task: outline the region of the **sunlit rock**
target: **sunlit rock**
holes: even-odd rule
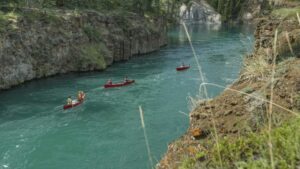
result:
[[[180,8],[180,16],[181,22],[195,22],[209,24],[221,24],[221,15],[212,8],[206,1],[202,0],[197,0],[199,1],[192,1],[188,6],[185,4],[183,4]]]

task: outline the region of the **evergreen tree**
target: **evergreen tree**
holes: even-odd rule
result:
[[[64,5],[64,0],[56,0],[56,6],[59,7],[65,6]]]
[[[217,12],[219,13],[223,13],[223,11],[224,3],[223,5],[224,0],[218,0]]]
[[[233,5],[235,0],[229,0],[229,4],[228,13],[227,12],[228,16],[227,19],[231,20],[232,18],[232,17],[234,10],[234,5]]]

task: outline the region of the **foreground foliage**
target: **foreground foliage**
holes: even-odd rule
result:
[[[225,138],[219,141],[219,145],[221,157],[222,164],[220,162],[218,155],[217,146],[214,144],[212,150],[207,152],[200,152],[197,154],[201,154],[201,159],[204,153],[205,155],[205,162],[200,162],[199,157],[189,158],[184,161],[181,165],[180,169],[186,169],[197,168],[203,165],[208,168],[219,168],[222,166],[222,168],[257,169],[255,168],[265,169],[269,169],[271,168],[270,164],[268,146],[268,135],[267,130],[264,130],[259,133],[252,133],[245,136],[241,136],[238,138]],[[294,168],[299,167],[300,153],[300,119],[294,119],[277,128],[272,131],[272,139],[274,159],[276,168],[285,169]]]

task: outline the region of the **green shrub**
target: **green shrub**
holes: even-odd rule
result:
[[[272,11],[272,15],[278,16],[284,18],[289,17],[293,16],[291,17],[296,17],[297,12],[298,13],[300,14],[300,7],[296,7],[294,8],[285,8],[277,9]]]
[[[186,158],[179,167],[179,169],[190,169],[194,168],[195,164],[196,160],[195,162],[195,159],[190,158]]]
[[[81,56],[78,61],[79,66],[83,68],[95,67],[98,69],[102,69],[106,68],[105,55],[105,51],[104,51],[100,49],[102,48],[100,44],[90,44],[88,45],[84,45],[81,49]]]
[[[85,33],[88,37],[91,42],[101,42],[101,33],[95,28],[89,24],[86,25],[85,24],[83,29]]]
[[[8,29],[16,29],[17,27],[17,21],[20,16],[18,13],[11,11],[13,12],[6,12],[6,13],[0,10],[0,32],[2,32]]]
[[[234,141],[232,138],[227,138],[220,140],[219,144],[219,148],[223,164],[223,168],[241,168],[254,169],[258,168],[263,169],[270,169],[269,151],[268,142],[268,135],[267,131],[263,131],[260,133],[252,133],[246,136],[240,137]],[[272,136],[273,151],[275,164],[276,168],[285,169],[292,168],[296,168],[297,162],[300,158],[300,119],[298,118],[287,123],[273,130],[271,134]],[[219,166],[217,145],[216,147],[215,145],[210,153],[211,157],[211,163],[209,163],[211,168],[218,168]]]

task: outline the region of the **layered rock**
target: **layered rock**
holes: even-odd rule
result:
[[[157,50],[162,46],[166,44],[166,31],[165,26],[162,20],[150,21],[133,14],[127,14],[124,16],[121,14],[114,14],[106,15],[93,11],[76,12],[72,11],[43,11],[31,9],[21,9],[13,12],[8,9],[2,9],[0,12],[0,76],[0,90],[9,88],[29,80],[74,71],[83,71],[102,70],[115,61],[127,60],[131,58],[135,55],[143,54]]]

